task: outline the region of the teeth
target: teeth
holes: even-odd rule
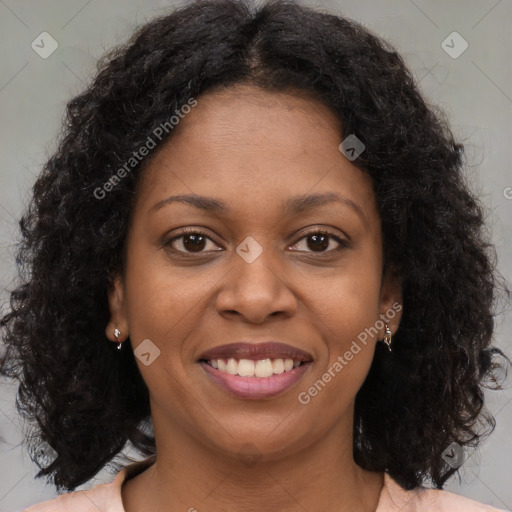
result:
[[[246,377],[250,377],[255,375],[254,374],[255,366],[254,361],[245,359],[241,359],[238,364],[238,375]]]
[[[270,359],[258,360],[255,366],[254,375],[257,377],[269,377],[273,375],[273,369],[272,362]]]
[[[230,358],[227,363],[226,370],[228,374],[235,375],[239,370],[239,365],[235,359],[231,358]]]
[[[223,359],[210,360],[209,363],[212,367],[229,374],[234,375],[238,375],[244,377],[255,377],[262,378],[269,377],[275,374],[278,375],[298,367],[302,362],[291,359],[266,359],[255,361],[247,359],[238,360],[231,358],[227,360]]]
[[[276,374],[282,374],[284,371],[284,363],[283,359],[277,359],[273,361],[273,373]]]

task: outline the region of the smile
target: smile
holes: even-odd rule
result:
[[[272,398],[284,393],[294,386],[302,377],[312,363],[308,362],[295,361],[291,359],[276,359],[252,360],[245,359],[237,360],[232,358],[203,361],[199,361],[202,367],[215,384],[233,396],[246,399],[257,399]]]
[[[228,359],[219,359],[207,361],[213,368],[217,369],[221,372],[227,373],[231,375],[238,375],[244,377],[251,377],[262,378],[269,377],[291,371],[294,368],[300,366],[301,361],[290,359],[291,358],[284,359],[280,358],[276,359],[266,359],[255,361],[248,359],[242,359],[238,360],[233,358]]]
[[[313,358],[311,354],[297,347],[277,341],[269,341],[264,343],[242,341],[234,343],[213,347],[200,355],[198,362],[211,380],[215,384],[228,393],[239,398],[252,399],[272,398],[286,392],[297,383],[312,364]]]

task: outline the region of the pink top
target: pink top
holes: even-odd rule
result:
[[[388,474],[384,472],[384,485],[380,495],[376,512],[507,512],[446,491],[423,488],[407,491],[400,487]],[[87,491],[77,491],[31,506],[22,512],[99,512],[125,512],[122,501],[121,488],[124,481],[135,476],[151,465],[155,460],[155,455],[129,465],[119,472],[111,483],[98,485]]]

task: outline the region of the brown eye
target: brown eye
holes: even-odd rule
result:
[[[184,235],[182,243],[184,248],[188,251],[195,252],[199,252],[205,248],[206,242],[206,238],[201,235],[197,234],[190,234]]]
[[[329,244],[329,237],[325,235],[311,235],[306,237],[311,243],[308,242],[308,247],[316,252],[318,250],[322,251],[328,248]]]
[[[319,231],[310,233],[300,239],[293,247],[298,247],[305,240],[306,250],[299,249],[299,252],[328,253],[342,250],[348,247],[348,243],[337,236],[329,232]],[[331,248],[329,249],[332,241],[336,241],[337,247]]]
[[[212,247],[209,250],[215,250],[219,247],[203,232],[195,230],[191,230],[171,238],[165,245],[171,248],[173,251],[183,253],[203,253],[208,247],[208,242],[210,242]]]

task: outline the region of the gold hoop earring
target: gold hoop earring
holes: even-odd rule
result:
[[[116,327],[114,330],[114,338],[115,336],[117,343],[118,341],[117,349],[120,350],[121,350],[122,346],[122,342],[119,341],[119,336],[121,335],[121,331],[119,331]]]
[[[385,335],[382,341],[387,345],[388,349],[390,352],[392,351],[391,347],[391,343],[392,335],[391,331],[387,323],[385,323]]]

